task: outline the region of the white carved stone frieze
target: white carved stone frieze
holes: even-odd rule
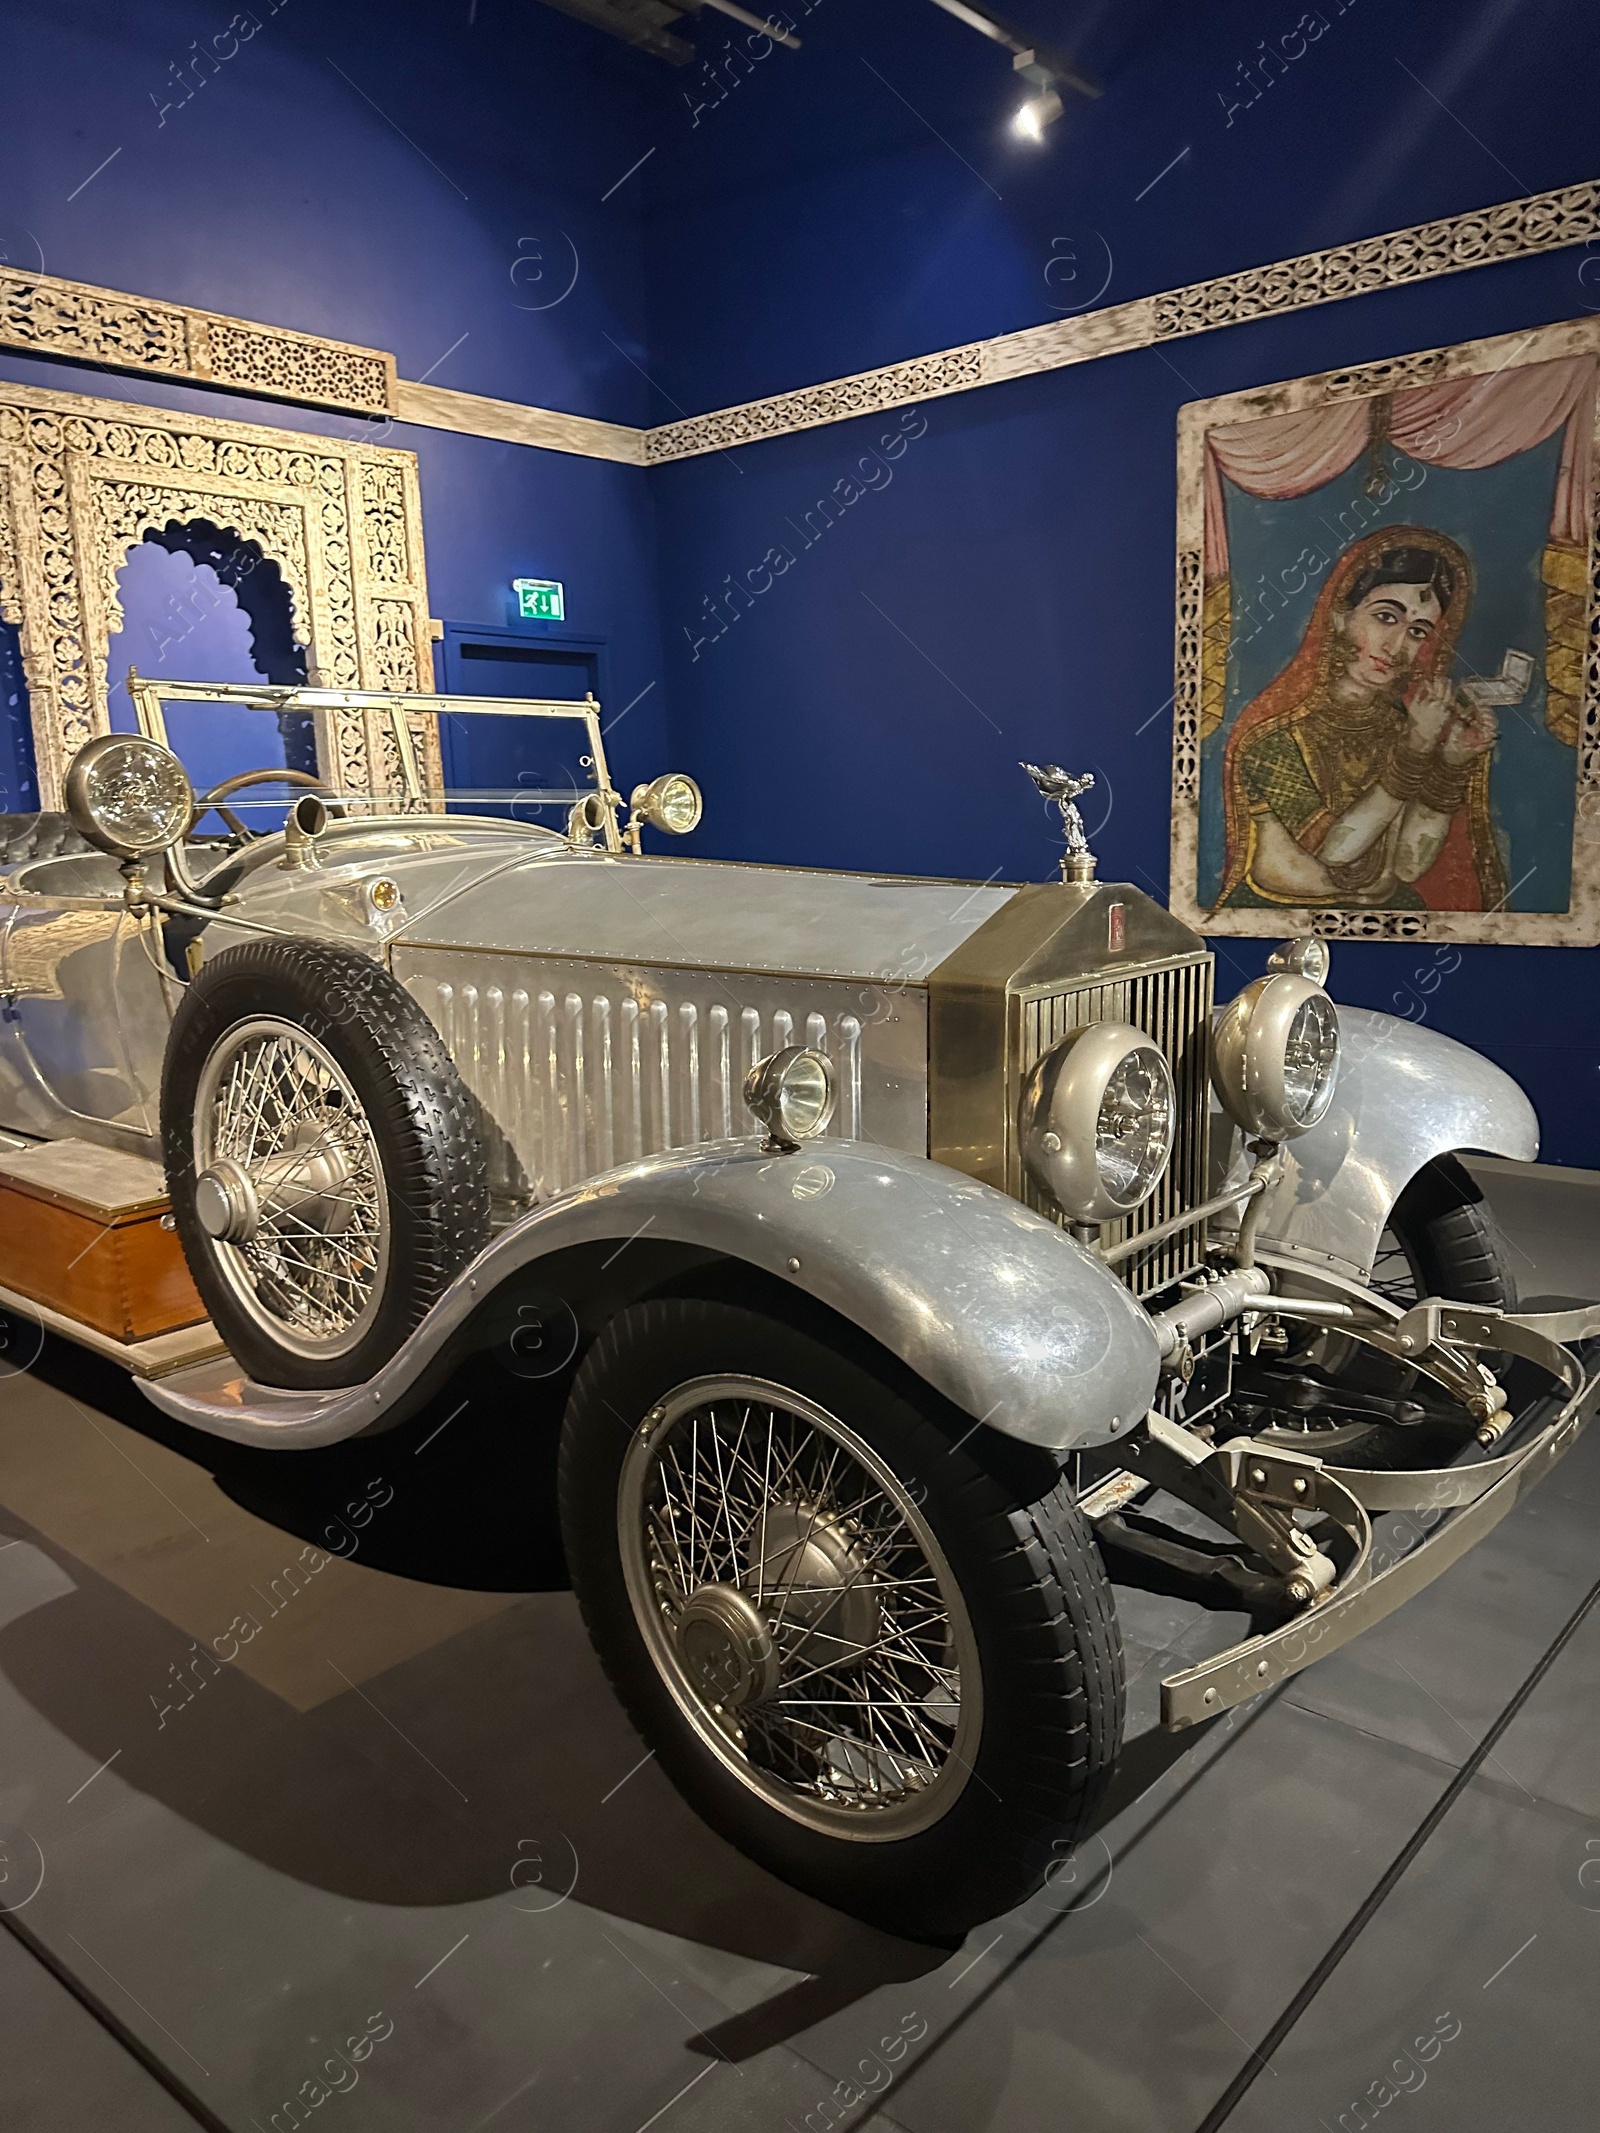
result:
[[[367,415],[387,416],[394,412],[395,358],[382,351],[9,268],[0,268],[0,344],[36,354],[63,356],[110,367],[144,372]]]
[[[850,377],[671,423],[645,433],[645,463],[657,464],[1029,374],[1060,368],[1256,319],[1441,276],[1497,261],[1580,245],[1600,237],[1600,180],[1463,214],[1116,305]]]
[[[1415,282],[1493,262],[1583,243],[1600,233],[1600,182],[1590,182],[1439,220],[1189,286],[1154,299],[1156,337],[1164,339]]]
[[[1589,181],[1288,259],[644,430],[396,378],[394,357],[381,351],[44,276],[0,267],[0,345],[135,370],[628,464],[662,464],[1162,343],[1214,329],[1600,239],[1600,181]],[[1401,358],[1395,382],[1416,382]]]
[[[645,461],[654,464],[760,440],[966,389],[983,383],[981,344],[976,344],[675,423],[645,432]]]

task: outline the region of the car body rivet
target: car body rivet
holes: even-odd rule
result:
[[[1208,1687],[1204,1693],[1203,1701],[1208,1704],[1216,1703],[1219,1694],[1215,1687]]]
[[[801,1260],[797,1257],[790,1257],[787,1261],[787,1269],[792,1273],[796,1273],[800,1271],[801,1265]]]
[[[1266,1659],[1262,1659],[1257,1666],[1256,1670],[1258,1678],[1263,1678],[1267,1676],[1270,1670],[1269,1663]]]
[[[1307,1492],[1308,1484],[1304,1477],[1297,1477],[1293,1483],[1293,1490],[1296,1495],[1304,1496]]]

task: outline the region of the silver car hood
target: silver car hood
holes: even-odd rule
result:
[[[325,841],[320,867],[298,873],[259,865],[240,883],[241,915],[318,934],[399,947],[560,956],[598,962],[748,971],[918,984],[1017,893],[1012,885],[877,876],[658,856],[639,858],[581,849],[538,829],[438,822],[393,834],[350,829]],[[382,875],[399,885],[404,905],[385,922],[366,902],[365,884]]]

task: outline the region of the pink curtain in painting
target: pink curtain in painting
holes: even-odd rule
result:
[[[1395,393],[1390,403],[1389,436],[1398,449],[1420,462],[1463,469],[1485,468],[1532,447],[1561,428],[1564,434],[1549,538],[1581,545],[1587,539],[1587,510],[1593,475],[1594,357],[1580,356]],[[1349,469],[1369,446],[1375,401],[1366,399],[1214,429],[1207,436],[1204,570],[1207,583],[1226,575],[1229,567],[1221,475],[1255,496],[1285,498],[1307,494]]]

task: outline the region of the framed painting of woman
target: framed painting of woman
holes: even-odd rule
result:
[[[1584,943],[1600,941],[1600,662],[1588,651],[1597,572],[1596,495],[1600,320],[1588,319],[1187,405],[1179,416],[1180,519],[1172,908],[1208,933]]]

